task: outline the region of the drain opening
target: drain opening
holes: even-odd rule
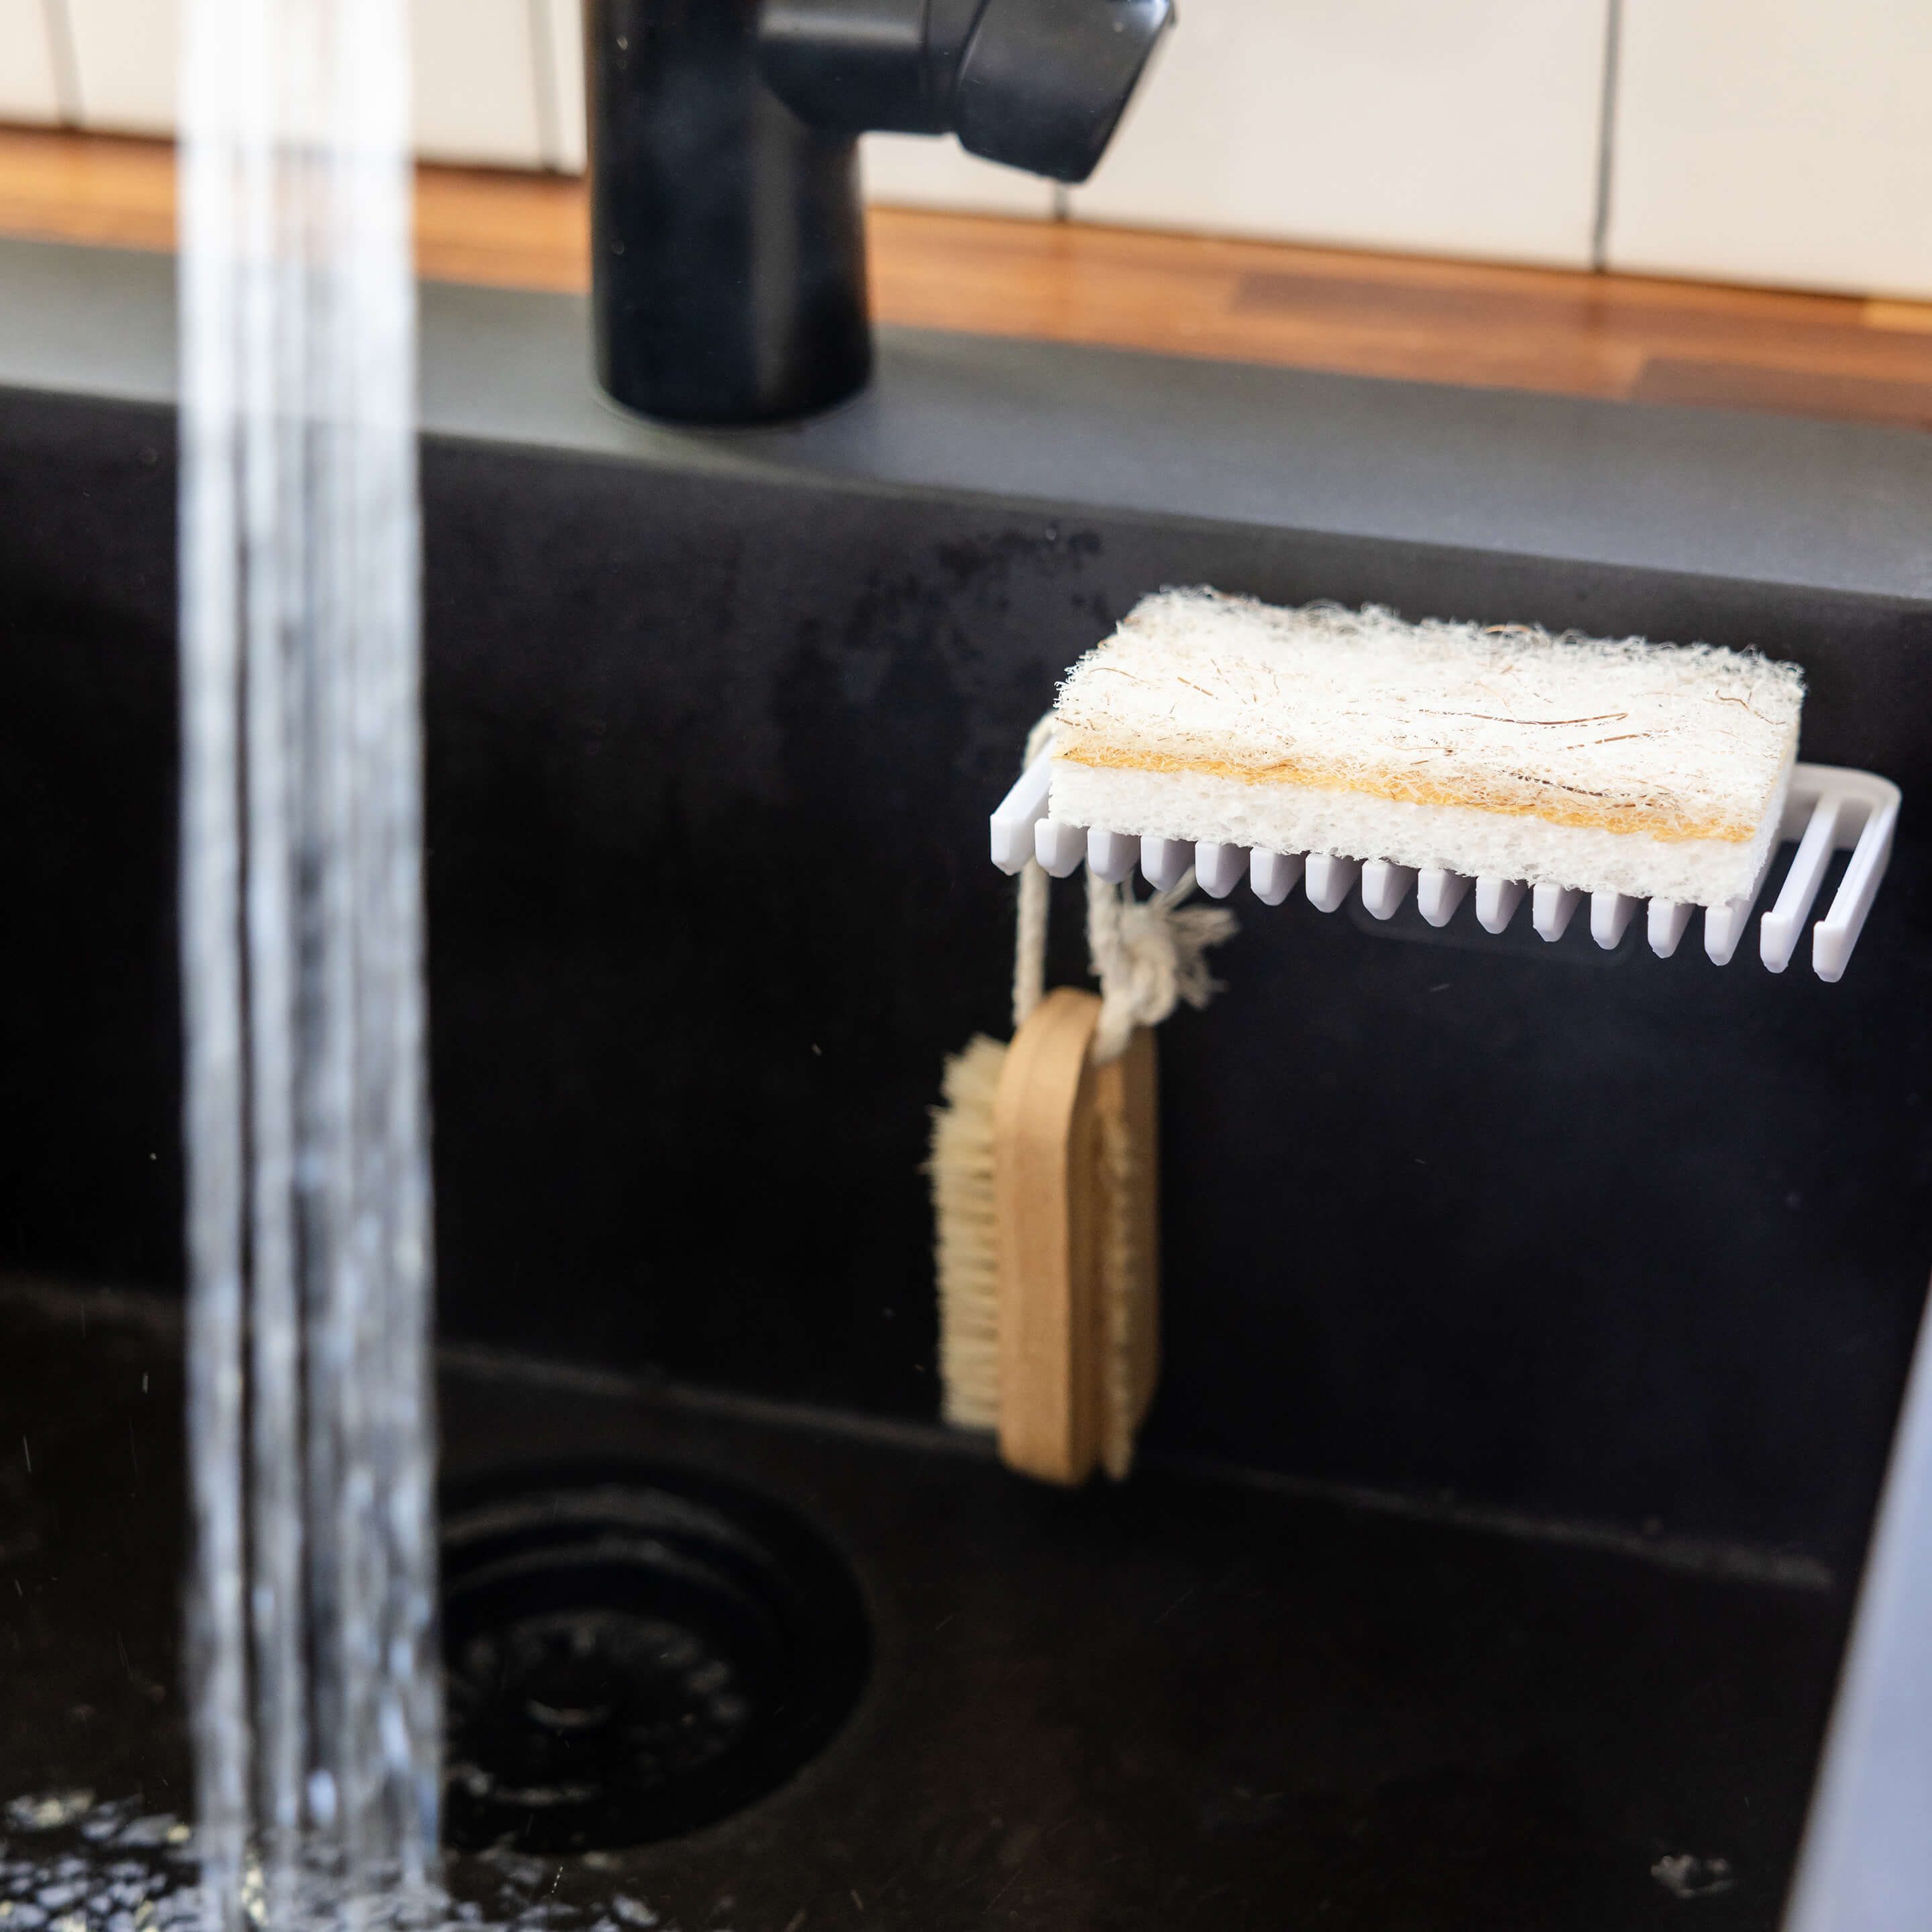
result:
[[[506,1843],[536,1852],[618,1849],[677,1835],[730,1815],[784,1783],[832,1739],[854,1706],[869,1667],[869,1636],[856,1585],[839,1556],[802,1521],[767,1499],[697,1475],[654,1468],[647,1472],[554,1472],[509,1489],[452,1498],[443,1528],[444,1640],[448,1726],[445,1838],[455,1848],[475,1850]]]

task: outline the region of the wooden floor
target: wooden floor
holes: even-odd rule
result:
[[[1932,305],[1760,290],[1618,275],[1594,275],[1060,224],[874,208],[868,220],[874,308],[884,320],[1429,380],[1888,422],[1932,430]],[[495,285],[578,290],[588,282],[584,190],[574,179],[427,166],[419,170],[416,215],[418,266],[426,276]],[[172,245],[173,157],[165,143],[0,128],[0,232],[157,249]]]

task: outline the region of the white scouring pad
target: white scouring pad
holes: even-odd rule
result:
[[[1804,684],[1797,666],[1729,649],[1559,637],[1533,628],[1401,620],[1385,609],[1279,608],[1206,590],[1168,590],[1143,600],[1111,639],[1083,657],[1061,686],[1052,764],[1049,820],[1136,837],[1292,854],[1310,853],[1716,908],[1752,892],[1779,828],[1796,751]]]

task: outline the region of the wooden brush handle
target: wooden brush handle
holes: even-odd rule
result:
[[[1136,1436],[1150,1406],[1159,1376],[1160,1294],[1157,1059],[1154,1029],[1136,1028],[1124,1054],[1095,1070],[1095,1112],[1100,1130],[1102,1228],[1096,1273],[1102,1352],[1100,1459],[1110,1476],[1124,1480],[1132,1462]]]
[[[1000,1456],[1010,1467],[1042,1480],[1076,1485],[1091,1474],[1100,1450],[1101,1353],[1096,1277],[1101,1211],[1096,1076],[1089,1060],[1101,1001],[1089,993],[1063,988],[1048,994],[1015,1034],[994,1100],[994,1182],[998,1256]]]

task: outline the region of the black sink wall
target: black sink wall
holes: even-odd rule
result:
[[[425,446],[430,883],[440,1299],[447,1333],[837,1406],[919,1414],[934,1406],[929,1223],[919,1166],[941,1059],[976,1029],[1004,1032],[1011,887],[984,862],[984,821],[1060,671],[1150,588],[1202,580],[1277,600],[1384,601],[1404,611],[1758,645],[1807,666],[1806,756],[1885,771],[1908,798],[1893,870],[1846,980],[1708,964],[1693,937],[1669,963],[1630,943],[1606,964],[1588,943],[1420,944],[1421,929],[1236,901],[1244,930],[1218,956],[1228,992],[1164,1036],[1168,1366],[1150,1439],[1158,1449],[1344,1482],[1456,1492],[1509,1507],[1856,1557],[1932,1258],[1928,1190],[1932,904],[1916,804],[1932,781],[1932,605],[1780,586],[1267,529],[700,470],[446,440]],[[0,889],[8,913],[0,1013],[16,1100],[0,1130],[0,1268],[70,1278],[178,1282],[180,1180],[172,923],[172,434],[162,410],[15,393],[0,397]],[[1068,886],[1061,970],[1081,968]]]

